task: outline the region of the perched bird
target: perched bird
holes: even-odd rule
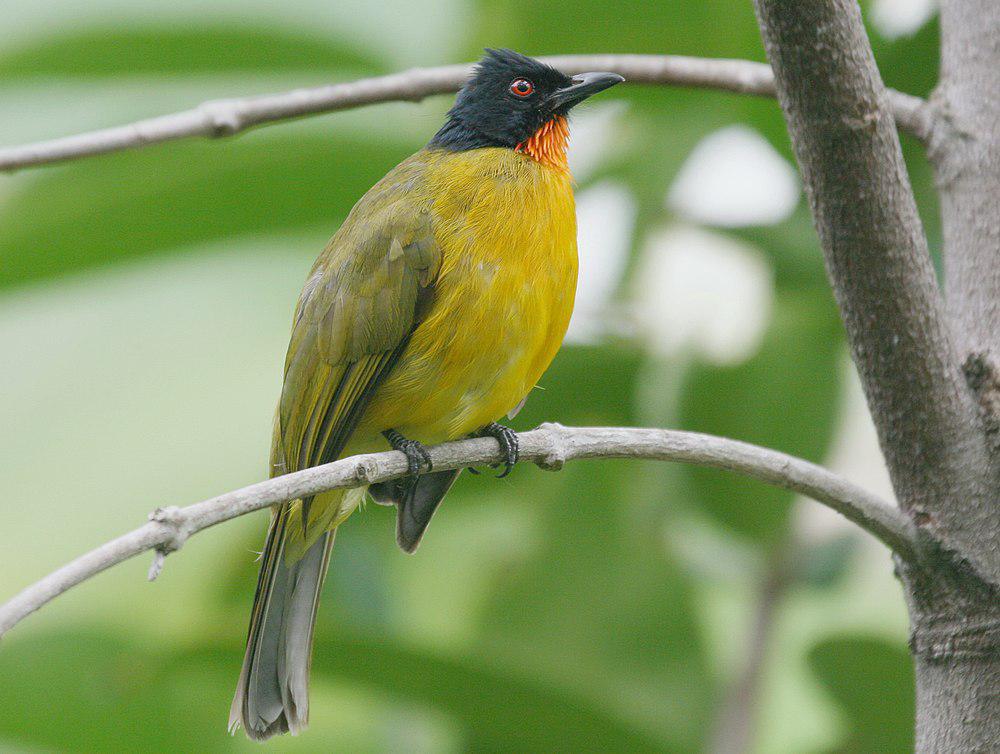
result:
[[[588,73],[571,77],[536,60],[507,50],[487,50],[429,145],[398,165],[360,199],[313,266],[296,309],[274,432],[270,466],[274,476],[391,446],[407,455],[411,475],[398,482],[371,485],[366,491],[378,502],[397,505],[397,542],[404,551],[414,552],[434,511],[460,472],[433,470],[424,445],[475,435],[496,437],[506,456],[506,474],[517,459],[516,434],[494,422],[515,412],[550,364],[564,337],[573,307],[577,275],[575,206],[566,156],[569,109],[586,98],[624,80],[615,73]],[[252,740],[304,729],[308,720],[307,689],[317,605],[337,527],[360,505],[366,489],[336,490],[282,505],[274,511],[263,553],[243,665],[231,711],[230,729],[242,725]]]

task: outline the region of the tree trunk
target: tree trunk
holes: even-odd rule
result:
[[[1000,592],[948,558],[942,558],[938,570],[899,568],[906,593],[911,621],[911,649],[915,665],[916,693],[916,751],[921,752],[1000,752]]]
[[[941,78],[932,100],[933,124],[929,151],[940,191],[944,242],[945,287],[949,314],[956,324],[968,376],[979,403],[991,454],[989,471],[982,469],[992,494],[980,501],[974,525],[982,529],[977,543],[981,553],[995,564],[1000,560],[1000,489],[998,467],[1000,387],[995,364],[1000,352],[1000,4],[994,0],[943,0],[941,7]],[[937,588],[918,579],[906,579],[911,618],[917,689],[917,750],[931,752],[1000,752],[1000,591],[995,569],[986,581],[964,573]]]
[[[830,278],[899,502],[920,532],[917,563],[896,561],[910,612],[917,690],[916,749],[921,752],[1000,752],[1000,472],[1000,379],[993,361],[1000,341],[1000,3],[995,0],[946,0],[943,4],[943,80],[928,114],[931,151],[942,187],[946,243],[947,303],[941,298],[885,96],[856,0],[754,0],[764,40],[775,73],[776,87],[808,194]]]

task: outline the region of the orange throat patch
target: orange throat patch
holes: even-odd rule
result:
[[[526,154],[536,161],[555,169],[568,172],[567,151],[569,132],[566,117],[558,116],[544,123],[527,141],[517,144],[515,151]]]

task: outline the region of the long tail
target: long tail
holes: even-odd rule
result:
[[[334,530],[325,531],[305,551],[301,558],[288,562],[286,544],[297,539],[301,543],[301,518],[292,515],[293,507],[286,504],[272,519],[262,558],[243,665],[229,719],[230,733],[242,724],[251,739],[262,740],[284,732],[295,734],[304,729],[308,722],[308,682],[317,607],[334,540]]]

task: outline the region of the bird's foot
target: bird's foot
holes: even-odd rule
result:
[[[484,437],[491,437],[497,440],[503,455],[503,461],[497,464],[493,464],[491,468],[498,468],[501,464],[505,468],[496,478],[503,478],[509,474],[519,459],[519,443],[517,433],[510,428],[493,422],[479,431],[475,436]]]
[[[422,471],[425,464],[426,471],[430,472],[434,467],[429,453],[424,445],[417,441],[408,439],[395,430],[389,429],[382,433],[394,450],[400,451],[406,456],[408,464],[408,475],[415,481]]]

